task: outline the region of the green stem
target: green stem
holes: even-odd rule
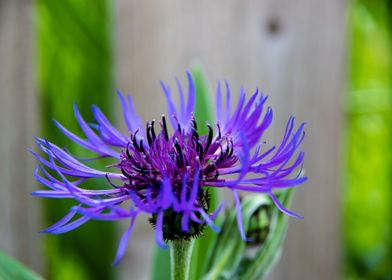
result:
[[[188,241],[184,240],[174,240],[176,241],[171,241],[170,245],[171,247],[170,251],[171,265],[171,280],[189,280],[189,271],[191,259],[192,252],[194,241],[192,240]]]

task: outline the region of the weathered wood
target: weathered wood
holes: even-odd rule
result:
[[[37,122],[36,106],[37,102],[34,92],[33,75],[32,67],[33,63],[32,32],[32,0],[2,0],[0,4],[0,59],[1,63],[0,72],[0,125],[1,133],[0,152],[1,156],[0,171],[0,250],[16,258],[31,268],[40,271],[42,258],[40,253],[39,236],[38,232],[40,227],[38,218],[39,202],[31,197],[30,193],[36,187],[32,174],[34,167],[34,160],[26,149],[33,146],[33,135],[36,134]]]
[[[281,261],[269,279],[339,279],[339,253],[338,148],[341,110],[340,102],[344,77],[344,30],[345,0],[320,0],[206,1],[140,1],[118,0],[117,5],[118,50],[117,61],[119,79],[117,87],[132,94],[143,119],[158,117],[165,108],[164,100],[157,81],[161,79],[174,84],[174,75],[182,77],[192,61],[198,59],[204,67],[210,82],[214,87],[217,79],[227,78],[235,91],[242,83],[250,93],[257,85],[270,96],[270,103],[274,108],[275,118],[270,138],[276,141],[282,137],[284,123],[292,112],[301,121],[308,121],[308,135],[303,147],[306,152],[306,172],[310,179],[297,193],[292,209],[305,216],[305,221],[291,220],[288,236]],[[141,238],[150,238],[152,232],[147,223],[143,223],[146,229],[139,228],[132,238],[128,258],[122,265],[124,276],[137,275],[137,279],[148,279],[141,276],[149,270],[149,261],[136,259],[140,249],[145,252],[151,248],[137,246]]]

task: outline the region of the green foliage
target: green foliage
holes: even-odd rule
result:
[[[16,280],[14,279],[23,280],[42,280],[43,278],[38,275],[34,272],[31,271],[15,260],[5,255],[1,252],[0,253],[0,279],[3,280]]]
[[[392,230],[391,226],[392,216],[392,183],[391,179],[392,161],[392,86],[391,81],[392,67],[391,44],[390,37],[392,29],[388,22],[388,0],[372,1],[358,0],[351,3],[349,22],[350,39],[349,88],[347,103],[346,153],[347,161],[347,172],[345,180],[343,217],[345,270],[345,279],[392,279],[392,258],[391,254],[392,242]]]
[[[94,156],[93,154],[85,151],[61,134],[50,119],[54,118],[71,130],[77,132],[81,132],[73,116],[73,103],[76,102],[81,112],[87,121],[92,119],[90,108],[91,104],[96,104],[108,113],[114,94],[112,86],[111,10],[107,0],[88,1],[84,0],[66,0],[62,1],[38,0],[36,4],[37,48],[37,75],[43,131],[40,135],[82,157]],[[95,222],[88,222],[86,225],[72,232],[59,236],[45,236],[46,242],[46,252],[48,257],[49,279],[109,279],[113,277],[113,270],[110,265],[115,253],[116,240],[114,227],[111,223]],[[57,200],[47,200],[44,205],[46,217],[46,224],[50,225],[67,213],[69,207],[73,205],[71,201]],[[97,187],[108,184],[103,180],[96,180]]]

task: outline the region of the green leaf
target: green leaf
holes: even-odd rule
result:
[[[5,280],[16,280],[14,279],[23,280],[42,280],[43,278],[34,272],[25,267],[17,261],[8,256],[4,255],[1,251],[0,253],[0,279]]]

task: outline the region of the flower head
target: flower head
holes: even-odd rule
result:
[[[38,181],[49,188],[49,190],[37,190],[33,194],[41,197],[74,199],[76,203],[65,217],[44,231],[55,234],[62,233],[75,229],[91,219],[102,220],[113,220],[130,219],[130,226],[121,239],[115,260],[116,264],[123,255],[136,218],[142,212],[150,215],[150,222],[154,225],[156,240],[159,245],[165,246],[165,240],[188,239],[201,234],[206,225],[217,231],[214,221],[223,205],[215,209],[210,209],[208,188],[227,188],[232,192],[236,206],[238,227],[242,238],[246,240],[242,223],[241,204],[238,191],[246,191],[270,196],[277,207],[286,214],[297,217],[298,215],[284,208],[273,193],[274,189],[289,188],[303,183],[306,179],[301,172],[305,153],[297,149],[304,138],[304,124],[294,129],[294,117],[289,118],[282,141],[279,145],[264,149],[263,135],[271,123],[273,117],[271,107],[265,108],[267,97],[257,91],[247,100],[243,88],[234,111],[231,105],[231,96],[229,84],[225,84],[226,98],[225,107],[222,101],[222,89],[219,82],[217,90],[216,111],[216,125],[197,123],[193,114],[196,95],[194,83],[191,75],[187,72],[188,84],[187,101],[180,83],[176,80],[181,103],[178,109],[174,104],[169,87],[161,83],[168,104],[168,116],[164,116],[158,121],[150,121],[144,126],[135,111],[131,98],[118,94],[121,102],[124,119],[128,130],[125,135],[113,126],[99,108],[93,105],[94,124],[87,123],[74,105],[75,116],[86,137],[81,138],[55,121],[58,128],[69,138],[84,148],[96,153],[98,157],[91,160],[107,157],[113,159],[113,163],[104,170],[98,170],[87,165],[84,161],[44,139],[37,138],[37,145],[47,155],[44,157],[32,152],[39,162],[35,175]],[[108,188],[94,186],[94,178],[106,178]],[[199,135],[198,126],[206,125],[209,132],[205,135]]]

